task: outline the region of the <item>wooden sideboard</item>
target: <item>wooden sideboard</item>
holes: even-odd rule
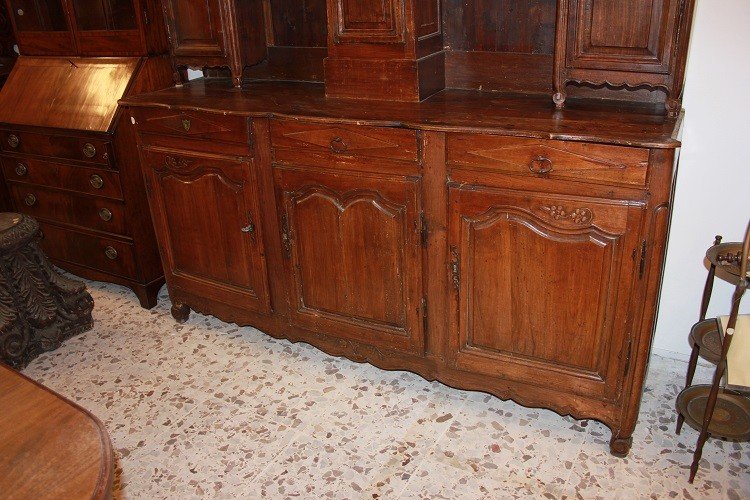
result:
[[[175,318],[184,322],[192,309],[243,325],[252,325],[271,335],[310,343],[329,353],[391,369],[406,369],[455,387],[484,391],[525,404],[604,422],[612,429],[611,452],[626,455],[636,421],[656,314],[669,221],[681,119],[668,118],[654,104],[606,104],[573,100],[560,112],[546,96],[511,95],[447,89],[420,103],[353,101],[327,98],[323,84],[256,82],[235,90],[230,79],[203,79],[177,88],[126,98],[138,137],[143,172]]]

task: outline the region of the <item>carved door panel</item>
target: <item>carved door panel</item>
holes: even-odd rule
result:
[[[525,194],[495,190],[470,190],[450,187],[450,247],[453,301],[457,308],[452,316],[448,357],[454,366],[470,371],[559,389],[563,391],[612,401],[619,397],[620,383],[628,369],[632,327],[631,294],[638,276],[642,242],[640,237],[644,208],[631,202],[587,199],[573,196]]]
[[[422,320],[424,311],[422,289],[419,181],[415,179],[386,179],[359,173],[314,173],[277,168],[276,181],[279,192],[283,239],[288,268],[292,323],[309,329],[375,346],[418,352],[423,351],[424,339]]]
[[[334,0],[335,11],[335,38],[337,42],[363,42],[368,43],[404,42],[403,4],[398,0],[382,0],[377,2],[357,0]]]
[[[170,287],[191,291],[231,306],[270,313],[268,282],[255,169],[253,163],[218,158],[169,153],[153,150],[143,150],[142,158],[150,204],[167,280]]]
[[[669,72],[671,55],[675,39],[680,0],[570,0],[569,18],[568,67],[620,71],[632,71],[665,74]]]
[[[225,57],[225,44],[223,35],[222,16],[219,2],[226,2],[230,0],[167,0],[164,5],[170,33],[172,40],[173,54],[178,57]]]

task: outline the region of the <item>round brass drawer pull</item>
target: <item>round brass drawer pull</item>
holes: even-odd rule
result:
[[[100,189],[104,186],[104,182],[102,178],[98,175],[95,174],[90,177],[90,185],[96,189]]]
[[[102,208],[98,213],[100,218],[104,221],[107,222],[111,221],[113,216],[112,212],[106,208]]]
[[[93,158],[96,154],[96,149],[94,145],[90,143],[86,143],[83,147],[83,153],[85,157],[89,158]]]
[[[113,260],[117,259],[118,255],[118,253],[116,249],[108,245],[105,249],[105,254],[108,259]]]
[[[33,206],[37,203],[37,199],[35,195],[31,194],[28,194],[24,199],[25,204],[28,206]]]
[[[9,134],[7,140],[8,143],[11,148],[16,148],[20,145],[20,140],[18,136],[14,134]]]
[[[16,165],[15,169],[15,173],[19,176],[22,177],[26,175],[28,173],[28,169],[26,165],[20,162]]]
[[[539,174],[546,174],[552,171],[553,167],[552,161],[548,158],[543,156],[539,156],[533,159],[532,159],[529,165],[529,170],[534,173]]]

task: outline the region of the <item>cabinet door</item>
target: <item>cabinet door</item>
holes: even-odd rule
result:
[[[143,55],[147,53],[140,30],[141,26],[140,16],[144,10],[139,0],[71,0],[73,19],[80,54],[85,56],[138,55]]]
[[[25,55],[74,55],[75,50],[72,32],[69,25],[62,0],[10,0],[8,4],[10,11],[10,15],[21,53]]]
[[[452,316],[448,357],[456,367],[490,376],[510,379],[606,400],[616,400],[627,366],[632,328],[631,294],[639,269],[643,207],[625,202],[587,199],[573,196],[524,194],[495,190],[467,190],[453,186],[450,190],[450,244],[453,296],[457,309]]]
[[[296,325],[342,338],[355,340],[371,345],[415,352],[423,351],[423,318],[424,308],[422,290],[419,181],[415,179],[388,179],[372,177],[359,173],[317,173],[280,169],[275,172],[279,192],[283,239],[288,264],[291,322]]]
[[[228,2],[228,0],[167,0],[164,4],[173,47],[174,57],[223,57],[225,53],[220,5],[220,1]]]
[[[623,71],[631,71],[667,74],[670,68],[670,58],[673,47],[678,14],[679,0],[570,0],[569,21],[568,59],[567,63],[569,67],[578,68]]]
[[[167,281],[171,288],[178,288],[235,307],[270,312],[268,281],[258,202],[256,175],[253,163],[224,159],[150,150],[143,150],[142,163],[145,173],[149,200]]]

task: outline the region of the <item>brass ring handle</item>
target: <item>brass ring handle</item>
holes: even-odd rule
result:
[[[8,143],[11,148],[16,148],[20,145],[20,140],[18,136],[14,134],[9,134],[7,140]]]
[[[98,175],[95,174],[90,177],[90,185],[96,189],[100,189],[104,186],[104,182],[102,178]]]
[[[28,171],[28,169],[26,165],[20,162],[18,162],[15,168],[15,172],[18,176],[22,177],[26,175]]]
[[[529,165],[529,170],[534,173],[539,174],[547,174],[553,170],[553,166],[552,162],[549,158],[542,156],[537,156],[536,158],[532,159]]]
[[[86,143],[83,147],[82,151],[85,157],[89,158],[93,158],[96,154],[96,149],[94,145],[90,143]]]
[[[342,153],[347,152],[348,146],[341,137],[337,136],[330,141],[330,148],[333,152],[338,153]]]
[[[37,199],[35,195],[33,194],[28,194],[24,199],[25,204],[30,207],[35,205],[37,203]]]
[[[118,253],[116,249],[111,246],[107,246],[105,249],[105,254],[108,259],[113,260],[117,259],[118,255]]]
[[[107,222],[111,221],[113,216],[112,212],[106,208],[101,208],[98,213],[100,218],[104,221]]]

